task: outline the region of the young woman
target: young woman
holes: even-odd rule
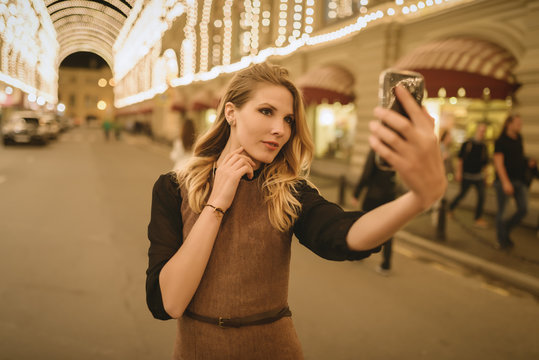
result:
[[[365,258],[415,215],[426,209],[445,192],[446,183],[442,162],[431,119],[405,89],[397,88],[397,95],[412,118],[412,122],[392,111],[376,108],[375,115],[400,132],[404,139],[376,121],[371,123],[370,145],[393,165],[410,190],[407,194],[368,213],[348,212],[322,198],[305,177],[311,161],[313,146],[306,123],[301,95],[290,81],[286,70],[278,66],[259,64],[238,72],[232,80],[219,106],[217,118],[212,128],[197,141],[192,159],[180,172],[161,176],[154,185],[151,216],[148,232],[150,242],[146,289],[148,306],[157,319],[178,318],[178,330],[174,354],[174,359],[302,359],[302,351],[293,326],[287,300],[291,238],[294,233],[301,243],[320,256],[333,260],[351,260]]]

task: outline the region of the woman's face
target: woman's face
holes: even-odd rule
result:
[[[522,121],[520,117],[516,115],[510,124],[510,131],[512,131],[514,133],[518,133],[521,131],[522,125]]]
[[[232,122],[229,143],[232,150],[242,146],[247,154],[255,161],[257,168],[263,163],[271,163],[290,138],[294,124],[293,97],[290,91],[282,86],[261,83],[253,91],[250,98],[240,109],[230,102],[225,105],[225,112],[227,121]]]

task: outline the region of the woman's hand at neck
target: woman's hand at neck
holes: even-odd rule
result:
[[[223,150],[219,156],[217,160],[216,166],[219,167],[228,154],[235,151],[241,147],[240,143],[236,143],[230,139],[229,139]],[[244,149],[240,154],[246,156],[252,160],[255,165],[254,165],[253,169],[254,171],[258,170],[262,166],[261,162],[256,160],[249,155]]]
[[[207,203],[213,206],[226,210],[230,207],[235,195],[237,188],[242,177],[246,176],[251,180],[254,175],[254,170],[255,164],[250,157],[242,154],[244,150],[241,146],[233,151],[227,153],[223,152],[220,157],[217,168],[214,173],[213,185],[212,190]]]

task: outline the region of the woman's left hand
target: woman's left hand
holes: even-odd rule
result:
[[[399,86],[395,91],[398,98],[409,116],[410,120],[394,111],[378,107],[373,111],[376,117],[400,133],[402,137],[380,122],[374,121],[370,123],[371,134],[369,138],[370,146],[391,165],[399,173],[402,180],[415,196],[422,210],[426,209],[444,195],[447,185],[443,163],[438,141],[434,132],[434,122],[425,109],[419,106],[407,90]]]

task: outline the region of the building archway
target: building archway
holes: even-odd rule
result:
[[[487,123],[486,143],[490,153],[494,153],[494,142],[501,130],[505,118],[512,109],[514,96],[520,85],[513,72],[517,64],[517,60],[511,52],[495,43],[471,37],[452,37],[431,41],[418,47],[399,59],[395,64],[395,68],[417,71],[425,77],[427,96],[424,105],[435,119],[440,130],[450,130],[453,140],[452,152],[456,154],[463,142],[474,134],[478,123]],[[490,167],[487,180],[494,181],[494,169]]]

